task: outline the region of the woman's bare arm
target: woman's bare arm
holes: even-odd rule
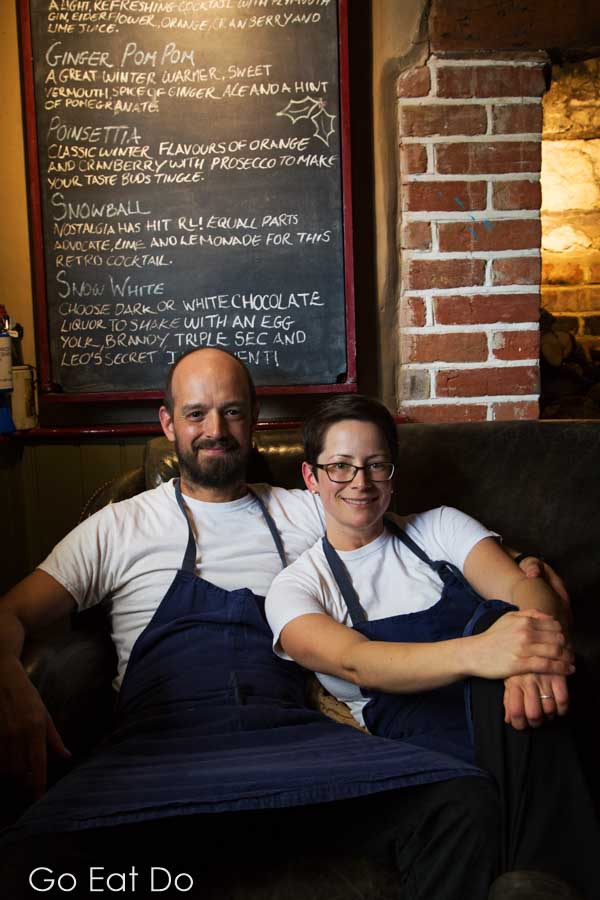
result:
[[[470,676],[500,678],[533,671],[551,674],[568,674],[571,670],[572,653],[565,649],[562,631],[556,620],[542,613],[526,611],[507,614],[481,635],[431,643],[403,643],[369,640],[355,630],[336,622],[326,614],[308,614],[300,616],[286,625],[280,634],[280,643],[286,653],[306,668],[345,679],[366,688],[402,693],[408,693],[436,688]]]

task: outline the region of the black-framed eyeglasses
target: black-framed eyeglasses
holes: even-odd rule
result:
[[[369,463],[364,466],[359,466],[344,462],[335,462],[326,464],[314,464],[313,468],[324,470],[331,482],[338,483],[348,483],[352,482],[358,471],[364,471],[369,480],[375,482],[384,482],[392,479],[395,469],[394,464],[389,462],[373,462]]]

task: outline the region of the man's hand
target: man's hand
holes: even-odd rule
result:
[[[68,759],[71,755],[65,746],[39,694],[28,678],[19,661],[15,658],[1,661],[0,670],[0,772],[10,775],[22,783],[37,799],[45,793],[47,782],[47,756],[48,748],[64,759]]]
[[[48,747],[64,758],[70,757],[38,693],[31,683],[20,662],[20,658],[26,633],[48,625],[69,613],[74,607],[73,597],[55,578],[40,570],[35,570],[0,600],[0,772],[9,773],[26,783],[37,800],[46,790],[47,751]]]
[[[515,675],[505,679],[504,703],[505,721],[519,731],[529,727],[539,727],[546,719],[550,719],[557,715],[564,715],[568,711],[569,701],[568,689],[565,676],[555,675],[525,674],[527,675]]]
[[[525,556],[519,564],[520,568],[528,578],[533,578],[540,577],[544,579],[564,603],[566,609],[570,611],[570,600],[569,595],[563,580],[549,564],[535,556]]]

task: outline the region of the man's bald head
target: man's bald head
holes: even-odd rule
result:
[[[237,365],[244,374],[248,390],[251,411],[256,411],[258,404],[256,390],[251,374],[247,366],[233,354],[225,350],[213,348],[200,348],[188,351],[180,356],[171,366],[168,372],[164,394],[164,406],[172,416],[174,409],[174,377],[181,364],[185,361],[184,370],[197,361],[199,367],[206,366],[207,370],[215,371],[221,366],[226,370],[230,370],[232,365]]]
[[[220,502],[238,499],[245,491],[245,471],[252,444],[252,433],[258,411],[254,386],[246,367],[233,354],[212,348],[203,348],[183,355],[170,369],[164,404],[158,412],[164,434],[175,446],[180,468],[183,491],[198,499]]]

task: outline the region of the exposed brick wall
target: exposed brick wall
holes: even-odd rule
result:
[[[551,88],[544,98],[544,146],[542,172],[543,201],[542,218],[543,241],[542,248],[542,306],[557,319],[556,327],[572,332],[580,344],[600,357],[600,59],[591,59],[584,62],[553,67]]]
[[[398,390],[403,410],[412,421],[463,421],[537,417],[539,388],[540,226],[541,97],[546,87],[545,55],[504,54],[493,57],[432,56],[426,65],[403,72],[397,83],[401,195],[400,247],[402,278],[400,303],[401,361]]]

